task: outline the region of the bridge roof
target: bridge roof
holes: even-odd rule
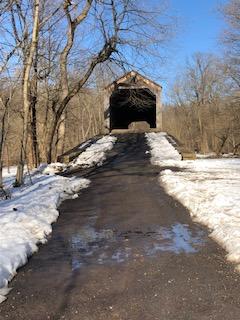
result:
[[[152,80],[142,75],[136,71],[133,70],[129,72],[120,77],[104,88],[107,89],[114,89],[115,85],[116,86],[122,85],[128,87],[126,86],[136,85],[137,83],[141,83],[145,85],[147,86],[145,87],[152,87],[156,89],[157,90],[161,90],[162,88],[163,87]]]

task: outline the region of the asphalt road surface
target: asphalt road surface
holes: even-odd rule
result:
[[[208,230],[192,222],[186,209],[179,203],[166,194],[158,183],[159,167],[151,166],[144,134],[121,135],[103,167],[87,172],[91,182],[90,187],[82,191],[78,199],[65,201],[60,208],[60,217],[54,226],[52,235],[48,243],[40,247],[39,252],[34,255],[26,266],[20,269],[18,274],[11,283],[13,289],[5,302],[0,305],[0,319],[29,320],[63,319],[74,320],[112,320],[116,319],[129,320],[196,320],[194,319],[240,320],[240,277],[225,259],[225,252],[212,240],[208,237]]]

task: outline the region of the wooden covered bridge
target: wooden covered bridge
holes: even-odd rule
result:
[[[135,71],[132,71],[127,73],[106,87],[104,95],[104,107],[105,129],[107,133],[114,130],[130,130],[135,128],[134,126],[138,127],[140,130],[143,125],[143,130],[150,129],[160,131],[162,130],[162,112],[161,95],[162,87],[158,84]],[[137,125],[139,122],[140,126]]]
[[[105,134],[112,133],[138,132],[155,131],[163,131],[161,95],[162,91],[162,87],[158,84],[135,71],[130,71],[107,86],[104,91],[104,106]],[[58,157],[58,161],[63,162],[68,162],[74,159],[95,141],[100,137],[96,136],[86,142],[77,146]],[[191,151],[187,150],[181,143],[177,142],[175,138],[169,136],[169,142],[172,143],[182,156],[183,159],[195,159],[195,154]]]

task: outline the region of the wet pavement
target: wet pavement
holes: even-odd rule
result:
[[[192,222],[186,209],[179,203],[167,195],[158,183],[159,168],[150,164],[146,143],[143,135],[132,134],[120,136],[105,165],[87,173],[92,183],[89,188],[81,192],[79,198],[65,201],[60,208],[61,215],[53,228],[53,232],[48,244],[41,246],[39,252],[32,257],[27,265],[21,269],[11,284],[13,288],[6,302],[0,305],[0,319],[30,319],[35,320],[56,319],[107,320],[113,319],[136,320],[218,319],[231,320],[240,319],[239,275],[235,273],[232,265],[226,262],[224,250],[208,237],[208,230]],[[75,175],[82,175],[82,171]]]
[[[177,254],[183,253],[188,254],[195,253],[199,251],[201,247],[205,244],[206,232],[197,229],[193,232],[187,224],[175,223],[169,228],[156,225],[152,226],[149,226],[143,231],[139,229],[119,232],[115,229],[107,229],[97,230],[90,226],[91,222],[89,220],[89,225],[79,228],[78,232],[73,234],[69,240],[72,253],[72,269],[76,270],[88,265],[97,264],[111,264],[120,263],[128,260],[137,255],[153,257],[162,252],[171,252]]]

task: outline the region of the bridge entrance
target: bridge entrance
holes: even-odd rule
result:
[[[144,121],[148,123],[150,128],[156,128],[156,96],[147,88],[140,89],[118,89],[113,92],[110,98],[110,130],[117,129],[128,129],[130,124],[133,122],[142,122]]]
[[[105,127],[107,132],[116,129],[127,129],[131,127],[131,123],[142,122],[149,124],[149,128],[162,130],[162,109],[160,97],[162,87],[154,82],[141,75],[135,71],[131,71],[105,88]]]

